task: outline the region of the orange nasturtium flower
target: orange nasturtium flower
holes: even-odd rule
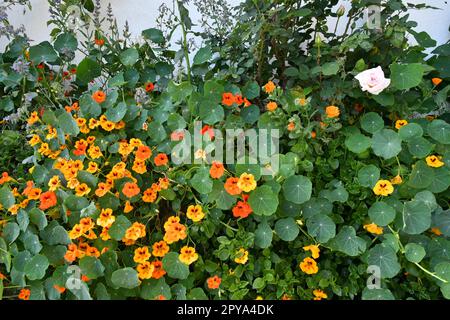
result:
[[[190,205],[187,210],[187,217],[195,222],[199,222],[200,221],[204,218],[205,214],[204,214],[201,206],[199,205]]]
[[[106,95],[103,91],[99,90],[97,91],[95,91],[92,95],[92,99],[98,103],[103,103],[106,99]]]
[[[145,88],[146,92],[152,92],[154,89],[154,84],[152,82],[148,82],[147,84],[146,82]]]
[[[236,205],[233,207],[232,212],[234,217],[239,218],[245,218],[249,216],[253,211],[250,205],[245,201],[238,201]]]
[[[166,154],[164,153],[160,153],[154,158],[154,162],[156,166],[165,166],[168,162],[168,158]]]
[[[44,210],[45,210],[54,206],[57,204],[57,198],[55,193],[51,191],[49,191],[42,193],[40,196],[40,204],[39,209]]]
[[[164,241],[158,241],[160,242],[155,242],[152,247],[152,252],[153,256],[158,257],[163,257],[168,253],[170,249],[166,242]]]
[[[226,106],[231,106],[235,103],[235,99],[234,95],[230,92],[224,92],[222,96],[222,104]]]
[[[440,158],[435,155],[431,155],[431,156],[426,157],[426,161],[427,165],[431,167],[438,168],[444,165],[445,163],[440,160]]]
[[[103,46],[105,42],[106,41],[102,38],[95,38],[94,41],[95,44],[99,46]]]
[[[209,289],[218,289],[221,283],[221,278],[216,275],[207,279],[207,284]]]
[[[152,153],[150,148],[147,146],[142,145],[140,146],[139,146],[136,152],[136,157],[141,160],[146,160],[151,157]]]
[[[115,221],[115,217],[113,214],[113,210],[110,208],[103,208],[97,219],[96,224],[102,227],[110,227]]]
[[[295,122],[292,122],[292,121],[288,123],[287,128],[288,131],[294,131],[296,127],[296,126]]]
[[[81,184],[80,184],[75,188],[75,192],[76,196],[82,197],[89,194],[91,190],[91,188],[89,188],[87,184],[83,183]]]
[[[211,165],[210,172],[210,174],[211,178],[216,179],[218,179],[222,177],[224,173],[224,167],[222,163],[217,161],[213,161]]]
[[[97,186],[95,193],[97,197],[102,197],[109,191],[111,187],[107,184],[103,182],[100,182]]]
[[[238,186],[238,184],[239,178],[235,177],[231,177],[227,179],[224,186],[225,190],[231,195],[237,195],[241,193],[242,191]]]
[[[149,251],[147,246],[143,246],[145,247],[142,247],[135,249],[134,254],[134,259],[133,257],[134,262],[139,263],[143,263],[148,260],[151,256],[151,254]]]
[[[31,292],[29,289],[21,289],[20,294],[19,292],[18,298],[21,300],[29,300]]]
[[[135,208],[131,205],[130,201],[127,200],[125,203],[124,209],[124,213],[128,213],[132,211]]]
[[[314,299],[315,300],[319,300],[326,299],[328,297],[326,293],[323,291],[319,289],[315,289],[314,291],[313,289]]]
[[[375,195],[387,196],[393,193],[394,189],[392,183],[388,180],[379,180],[373,188]]]
[[[239,264],[245,264],[248,260],[249,252],[243,248],[241,248],[236,252],[234,261]]]
[[[398,129],[399,129],[404,126],[408,124],[408,121],[406,120],[400,119],[402,120],[397,120],[395,123],[395,128]]]
[[[303,259],[299,266],[302,271],[307,274],[315,274],[317,273],[319,269],[315,260],[309,257],[307,257]]]
[[[193,247],[186,246],[182,247],[180,251],[179,260],[183,263],[187,265],[189,265],[196,261],[198,259],[198,255],[196,252],[194,247]]]
[[[39,122],[39,117],[37,111],[33,111],[27,121],[28,124],[31,125],[37,122],[38,120]]]
[[[140,190],[137,184],[136,183],[128,182],[126,183],[125,183],[123,187],[122,192],[126,197],[131,198],[139,194],[140,192]]]
[[[158,260],[156,260],[152,262],[153,267],[154,265],[154,270],[152,276],[152,278],[159,279],[163,277],[166,273],[166,272],[163,268],[162,262]]]
[[[309,246],[305,246],[302,248],[306,251],[310,251],[313,259],[315,259],[319,258],[320,254],[320,250],[318,245],[307,245]]]
[[[180,221],[179,217],[172,216],[168,218],[169,219],[165,222],[164,227],[165,231],[164,240],[167,244],[171,244],[180,240],[184,240],[187,236],[186,231],[186,227],[178,222]]]
[[[274,91],[276,87],[274,83],[272,81],[268,81],[263,87],[264,91],[269,94],[273,92]]]
[[[393,185],[397,185],[402,183],[403,181],[400,175],[397,175],[390,180],[390,181]]]
[[[136,269],[138,273],[139,278],[142,279],[150,279],[152,276],[154,269],[154,265],[147,261],[144,261],[144,262],[138,265]]]
[[[435,86],[439,85],[442,81],[442,79],[440,78],[434,77],[436,78],[432,78],[432,82]]]
[[[326,114],[328,118],[335,118],[339,116],[340,115],[340,111],[338,107],[334,106],[327,106],[325,110]]]
[[[271,112],[275,111],[278,107],[277,103],[273,101],[272,101],[268,103],[267,102],[266,109]]]
[[[370,224],[363,225],[364,229],[373,234],[379,235],[383,234],[383,228],[379,226],[374,223],[370,223]]]

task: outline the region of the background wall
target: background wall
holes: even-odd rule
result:
[[[108,3],[111,3],[115,15],[118,21],[119,27],[124,25],[126,20],[129,22],[130,30],[133,36],[139,36],[142,30],[156,25],[156,19],[158,15],[158,8],[163,2],[170,6],[173,0],[101,0],[102,6],[102,14],[104,14]],[[450,7],[449,0],[407,0],[411,3],[421,3],[425,2],[429,5],[441,8],[441,10],[415,10],[410,12],[411,18],[418,23],[416,31],[425,31],[429,33],[433,39],[437,40],[438,45],[447,42],[450,38],[449,26],[450,22]],[[27,31],[28,36],[37,43],[48,39],[49,32],[51,28],[47,27],[46,22],[49,16],[48,9],[48,4],[46,0],[31,0],[33,9],[23,14],[23,10],[19,9],[9,13],[11,23],[16,26],[23,24]],[[192,3],[189,7],[192,21],[196,22],[200,19],[200,14],[196,10]],[[3,50],[8,41],[4,37],[0,41],[0,50]],[[237,5],[242,0],[226,0],[233,5]],[[350,0],[340,2],[349,7]],[[334,26],[334,22],[330,20],[330,25]],[[180,38],[176,36],[174,40]]]

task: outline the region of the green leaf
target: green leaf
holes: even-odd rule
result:
[[[377,288],[370,289],[366,287],[364,289],[362,293],[362,300],[395,300],[395,298],[389,289],[382,289],[384,288],[376,289]]]
[[[134,48],[128,48],[120,54],[119,58],[123,65],[127,66],[131,66],[135,64],[138,61],[139,57],[139,52]]]
[[[25,210],[21,209],[20,209],[17,215],[17,222],[19,226],[21,231],[25,231],[27,228],[29,224],[29,219],[28,214]]]
[[[166,271],[169,277],[176,279],[186,279],[189,275],[189,267],[185,264],[179,260],[179,254],[175,252],[169,252],[169,253],[165,255],[162,261],[164,270]]]
[[[116,219],[115,221],[110,228],[108,232],[111,237],[112,238],[118,241],[120,241],[124,236],[127,229],[131,226],[131,222],[123,215],[119,215]]]
[[[44,278],[46,271],[49,266],[49,262],[47,258],[47,257],[44,256],[40,254],[36,255],[26,262],[24,269],[25,274],[29,280],[38,280]]]
[[[262,185],[264,186],[259,187],[250,194],[248,201],[251,207],[256,215],[270,216],[275,212],[278,206],[278,197],[273,191],[271,187],[266,185]]]
[[[404,202],[404,205],[402,214],[403,222],[403,231],[408,234],[419,234],[430,228],[431,222],[431,212],[428,206],[424,203],[420,201],[413,201]]]
[[[390,66],[391,74],[391,80],[393,86],[400,90],[407,90],[416,86],[420,84],[424,73],[424,69],[421,63],[412,63],[410,64],[393,64]]]
[[[358,180],[361,185],[365,187],[373,188],[380,177],[380,169],[374,165],[371,164],[361,168],[358,172]]]
[[[75,196],[73,195],[69,195],[64,201],[64,205],[71,211],[80,211],[85,208],[88,207],[89,203],[89,202],[86,198],[82,197]]]
[[[437,209],[438,205],[436,201],[436,199],[433,193],[427,190],[426,190],[419,192],[415,195],[413,200],[416,201],[420,201],[422,202],[427,206],[430,211],[431,212]]]
[[[299,233],[299,228],[297,224],[293,218],[292,217],[288,217],[288,218],[281,219],[276,222],[275,227],[275,231],[280,238],[285,241],[291,241],[295,240]]]
[[[54,44],[55,49],[60,53],[74,52],[77,50],[78,42],[75,36],[71,33],[63,33],[58,36]]]
[[[58,118],[58,122],[60,127],[64,132],[64,133],[68,134],[72,136],[76,136],[80,132],[79,128],[76,123],[71,114],[70,114],[66,112],[62,112],[60,116]]]
[[[379,201],[381,202],[376,202],[369,208],[368,213],[371,220],[371,221],[380,226],[386,226],[394,220],[396,215],[395,209],[390,206],[387,203]]]
[[[415,188],[421,189],[426,188],[433,182],[434,178],[434,172],[432,168],[428,167],[424,161],[418,161],[414,166],[409,178],[408,183],[409,186]]]
[[[140,292],[141,298],[148,300],[153,300],[157,298],[157,297],[161,295],[165,297],[167,299],[171,299],[172,295],[170,286],[166,283],[164,277],[163,277],[159,279],[154,279],[144,280],[141,286],[141,290]]]
[[[251,105],[251,106],[243,108],[240,113],[242,118],[245,122],[245,123],[252,124],[253,124],[258,121],[258,120],[260,116],[260,111],[259,107],[255,105]]]
[[[450,187],[450,170],[445,167],[439,167],[441,168],[436,168],[432,171],[434,171],[434,179],[433,181],[428,188],[431,192],[436,193],[440,193],[446,190]]]
[[[218,105],[211,105],[208,101],[204,101],[200,103],[199,110],[199,114],[200,118],[205,124],[212,125],[216,124],[218,122],[222,121],[224,118],[224,111],[222,107]]]
[[[431,151],[433,147],[433,146],[429,141],[422,137],[416,137],[418,138],[413,138],[409,140],[407,145],[408,149],[411,154],[412,155],[418,158],[423,158],[427,156]]]
[[[108,86],[112,88],[115,87],[120,87],[127,83],[124,79],[124,73],[122,72],[120,72],[118,73],[108,81]]]
[[[373,134],[372,141],[372,148],[374,152],[377,156],[383,157],[385,159],[389,159],[399,154],[402,149],[401,144],[401,140],[397,133],[392,130],[388,129],[384,129]]]
[[[336,235],[336,226],[332,219],[328,216],[324,214],[317,214],[306,220],[307,230],[308,228],[308,233],[312,236],[317,238],[318,242],[322,243],[326,243]]]
[[[364,115],[360,120],[362,129],[369,133],[374,133],[384,128],[384,122],[382,118],[377,114],[373,112],[369,112]]]
[[[264,249],[270,247],[272,240],[273,236],[273,232],[268,223],[264,220],[258,226],[255,231],[255,242],[256,246],[257,246]]]
[[[337,73],[339,70],[339,64],[336,62],[327,62],[322,65],[322,72],[324,76],[329,76],[337,74]]]
[[[423,135],[423,131],[422,127],[418,124],[414,123],[410,123],[405,126],[401,127],[398,132],[401,139],[405,141],[408,141],[412,139],[421,137]]]
[[[248,81],[242,89],[242,93],[244,97],[250,100],[256,98],[260,95],[260,87],[258,83],[256,81],[252,80],[253,81]]]
[[[80,285],[79,287],[75,286],[69,286],[68,289],[78,300],[92,300],[92,298],[89,292],[89,288],[87,284],[84,282],[80,281],[79,283]]]
[[[127,106],[125,102],[119,102],[118,104],[113,107],[108,109],[105,113],[105,115],[109,121],[116,122],[118,122],[123,119],[127,111]]]
[[[139,286],[140,282],[138,278],[138,274],[137,271],[132,268],[128,267],[117,270],[115,271],[114,271],[111,276],[111,282],[117,287],[121,288],[132,289],[138,286]]]
[[[88,84],[88,83],[101,75],[101,67],[97,62],[93,60],[88,57],[85,57],[79,64],[77,68],[77,81],[84,85]]]
[[[381,278],[392,278],[397,275],[401,268],[400,264],[398,262],[397,256],[395,252],[391,247],[384,244],[378,244],[372,248],[369,252],[367,259],[368,265],[376,266],[380,268]]]
[[[211,59],[212,55],[212,51],[210,46],[205,46],[207,47],[200,48],[195,55],[193,61],[193,65],[199,65],[209,61]]]
[[[287,178],[283,184],[282,189],[283,187],[283,192],[285,199],[289,201],[297,204],[301,204],[306,202],[311,198],[312,188],[312,184],[309,178],[302,176],[292,176]]]
[[[79,171],[77,175],[77,179],[82,183],[86,183],[91,189],[95,189],[97,186],[98,182],[98,178],[92,174],[86,171],[82,170],[80,171]]]
[[[372,95],[372,98],[381,105],[384,106],[391,106],[394,104],[395,100],[394,96],[392,93],[384,92],[379,93],[381,94],[376,95]]]
[[[209,170],[206,168],[202,169],[199,169],[197,172],[190,181],[191,186],[198,192],[201,194],[207,194],[211,192],[213,187],[213,182],[211,178],[210,179]]]
[[[42,62],[55,62],[58,58],[58,56],[56,52],[48,41],[44,41],[35,46],[31,46],[29,50],[29,56],[32,63],[36,65]]]
[[[204,292],[202,288],[193,288],[188,294],[187,299],[190,300],[207,300],[208,298]]]
[[[423,258],[425,257],[426,253],[425,249],[421,245],[414,243],[408,243],[405,247],[405,255],[408,261],[415,263],[420,263]]]
[[[6,185],[5,185],[1,188],[0,189],[0,204],[4,207],[2,208],[8,209],[12,207],[15,203],[15,198],[9,187]]]
[[[7,243],[11,244],[12,243],[17,239],[20,233],[20,229],[17,223],[13,222],[8,222],[3,228],[3,237]]]
[[[213,188],[211,192],[208,196],[208,202],[210,202],[215,201],[218,209],[224,210],[228,210],[234,205],[236,201],[235,197],[231,196],[224,188],[224,183],[219,180],[214,180],[213,184]]]
[[[44,212],[37,208],[34,208],[30,210],[29,215],[30,221],[34,224],[40,229],[38,230],[43,230],[47,225],[48,224],[47,219]]]
[[[357,134],[353,134],[346,138],[345,143],[346,146],[350,151],[358,154],[363,152],[370,148],[372,140],[368,137],[359,133],[355,133]]]
[[[366,249],[366,242],[360,237],[356,236],[356,232],[354,228],[350,226],[343,226],[339,232],[336,236],[332,241],[332,246],[336,248],[337,250],[342,252],[350,256],[357,256],[362,254]]]
[[[428,132],[431,137],[440,143],[445,144],[450,144],[450,124],[444,121],[445,120],[436,119],[431,122],[428,126]]]
[[[175,81],[170,81],[167,88],[167,91],[171,98],[175,103],[179,103],[184,101],[193,91],[193,87],[190,83],[186,81],[179,83],[173,82]]]
[[[142,31],[142,34],[145,38],[150,40],[158,44],[163,44],[165,40],[164,37],[164,36],[161,30],[154,28],[150,28]]]
[[[79,265],[81,269],[83,275],[85,275],[89,278],[92,279],[96,279],[103,276],[105,268],[100,261],[100,260],[95,257],[90,256],[86,256],[82,258],[81,258],[79,262]]]

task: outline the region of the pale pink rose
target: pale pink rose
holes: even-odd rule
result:
[[[379,67],[366,70],[362,72],[354,77],[359,81],[362,91],[367,91],[372,94],[377,95],[390,85],[391,80],[386,78],[382,69],[379,65]]]

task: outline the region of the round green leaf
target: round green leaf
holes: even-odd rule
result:
[[[411,63],[409,64],[393,64],[390,66],[391,74],[391,80],[393,86],[400,90],[406,90],[414,87],[420,84],[424,73],[424,69],[421,63]]]
[[[161,30],[154,28],[150,28],[145,30],[144,31],[143,29],[142,34],[145,38],[150,40],[154,42],[155,43],[160,44],[164,43],[164,36]]]
[[[285,199],[294,203],[299,204],[305,203],[307,201],[311,198],[312,188],[312,184],[309,178],[302,176],[292,176],[287,178],[283,184],[282,189],[283,187],[283,192]]]
[[[149,300],[153,300],[159,296],[161,295],[165,297],[166,299],[170,299],[172,296],[171,292],[170,287],[165,281],[164,277],[163,277],[159,279],[154,279],[144,280],[142,285],[141,286],[141,290],[140,292],[141,298]]]
[[[121,62],[126,66],[131,66],[135,64],[139,58],[139,54],[136,48],[129,48],[122,52],[121,53],[119,57]]]
[[[370,112],[366,114],[360,119],[362,129],[369,133],[374,133],[384,128],[384,122],[382,118],[377,114],[373,112]]]
[[[81,83],[82,84],[87,84],[92,80],[101,75],[101,66],[95,61],[88,57],[85,57],[80,63],[77,67],[77,81]]]
[[[368,137],[359,133],[355,133],[357,134],[353,134],[346,139],[345,142],[346,147],[351,151],[358,154],[363,152],[368,149],[371,145],[372,140]]]
[[[400,264],[398,262],[397,256],[395,252],[391,247],[384,244],[378,244],[372,248],[369,252],[367,259],[368,265],[376,266],[380,268],[381,278],[392,278],[397,275],[401,268]]]
[[[371,221],[380,226],[386,226],[394,220],[396,215],[395,209],[390,206],[384,202],[376,202],[369,208],[368,213],[371,220]]]
[[[401,127],[398,132],[401,139],[407,141],[412,139],[421,137],[423,135],[423,131],[422,127],[418,124],[414,123],[410,123],[405,126]]]
[[[358,180],[361,185],[365,187],[373,188],[380,177],[380,169],[374,165],[371,164],[361,168],[358,172]]]
[[[436,119],[431,122],[428,127],[428,132],[431,137],[440,143],[445,144],[450,144],[450,124],[444,121],[445,120]]]
[[[79,262],[79,265],[81,269],[83,275],[85,275],[89,278],[92,279],[96,279],[102,276],[105,269],[105,268],[100,261],[100,260],[94,257],[88,256],[84,256],[86,257],[81,258]]]
[[[260,223],[255,231],[255,242],[256,246],[257,246],[264,249],[264,248],[268,248],[271,244],[272,242],[273,234],[272,230],[266,221],[264,221]]]
[[[169,252],[169,253],[165,255],[162,261],[164,270],[166,271],[169,277],[176,279],[186,279],[189,275],[189,267],[185,264],[179,260],[179,254],[175,252]]]
[[[375,289],[370,289],[366,287],[363,291],[362,294],[362,300],[395,300],[395,298],[389,289],[385,289],[381,288],[379,289],[373,288]]]
[[[271,187],[266,185],[262,185],[264,186],[259,187],[250,194],[248,201],[251,207],[256,215],[262,215],[269,216],[273,214],[276,210],[278,206],[278,197],[273,191]]]
[[[408,261],[415,263],[419,263],[425,257],[426,253],[425,249],[421,245],[414,243],[408,243],[405,247],[405,255]]]
[[[114,239],[118,241],[120,241],[124,236],[127,229],[131,226],[131,222],[123,215],[119,215],[108,231],[109,235]]]
[[[404,204],[402,215],[403,219],[403,232],[410,234],[419,234],[430,228],[431,222],[431,212],[428,206],[424,202],[420,201],[409,201]]]
[[[37,280],[42,279],[45,275],[46,271],[49,266],[49,262],[47,258],[47,257],[44,256],[40,254],[36,255],[26,262],[24,270],[25,274],[29,280]]]
[[[374,152],[377,156],[383,157],[385,159],[389,159],[399,154],[402,149],[401,144],[401,140],[397,133],[392,130],[388,129],[384,129],[377,132],[373,135],[372,140],[372,148]]]
[[[275,227],[275,231],[280,238],[285,241],[291,241],[295,240],[299,233],[299,228],[297,224],[293,218],[292,217],[288,217],[288,218],[281,219],[276,222]]]
[[[366,242],[360,237],[356,236],[356,232],[354,228],[350,226],[343,226],[342,228],[336,236],[332,241],[332,245],[336,248],[336,250],[340,251],[350,256],[357,256],[363,253],[366,249]]]
[[[328,216],[323,214],[317,214],[306,220],[307,227],[309,235],[316,237],[320,243],[325,243],[335,236],[336,232],[336,226],[332,219]]]
[[[450,170],[445,167],[442,167],[434,169],[434,179],[432,183],[430,184],[428,188],[431,192],[436,193],[440,193],[446,190],[450,187]]]
[[[433,182],[435,174],[433,170],[433,169],[426,165],[424,161],[418,161],[414,166],[414,167],[411,173],[408,181],[408,185],[411,187],[420,189],[427,188]]]
[[[138,276],[138,274],[136,270],[130,267],[125,267],[127,268],[120,269],[113,272],[111,276],[111,281],[114,286],[121,288],[132,289],[138,286],[139,286],[140,282]]]
[[[433,146],[429,141],[422,137],[419,137],[409,140],[407,145],[408,147],[409,152],[414,156],[418,158],[423,158],[427,156],[431,151],[433,147]]]

